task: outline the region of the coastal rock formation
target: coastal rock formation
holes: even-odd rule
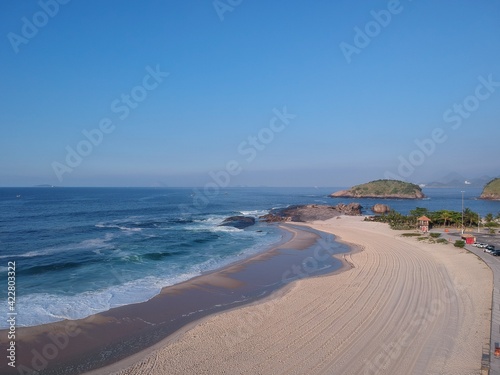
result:
[[[391,210],[389,206],[385,204],[376,204],[372,207],[372,211],[377,214],[382,214],[390,212]]]
[[[334,206],[333,207],[342,214],[353,216],[361,215],[361,211],[362,207],[359,203],[351,203],[347,204],[339,203],[338,205]]]
[[[243,229],[250,226],[254,225],[256,220],[252,217],[240,216],[233,216],[225,219],[219,226],[231,226],[239,229]]]
[[[480,199],[493,200],[500,200],[500,178],[495,178],[487,184],[486,184],[480,197]]]
[[[298,222],[305,222],[319,220],[326,220],[343,214],[348,215],[361,215],[361,205],[357,203],[343,204],[342,203],[335,206],[323,205],[311,205],[293,206],[283,209],[273,210],[268,214],[260,217],[259,219],[266,222],[285,222],[289,221]]]
[[[275,213],[270,213],[259,217],[260,220],[266,222],[270,223],[277,222],[282,222],[291,221],[292,219],[291,217],[287,217],[279,215]]]
[[[336,192],[330,195],[330,197],[337,198],[337,197],[354,198],[370,198],[393,199],[419,199],[426,198],[421,189],[418,185],[401,181],[393,180],[379,180],[355,186],[349,189]]]

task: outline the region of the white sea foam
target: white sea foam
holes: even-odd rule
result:
[[[178,266],[170,268],[170,275],[165,270],[161,271],[161,275],[151,276],[95,291],[90,291],[71,296],[67,296],[48,293],[29,294],[17,298],[17,307],[19,312],[17,322],[19,326],[30,326],[42,324],[68,319],[80,319],[96,313],[106,311],[112,308],[134,303],[144,302],[158,294],[161,288],[179,283],[200,275],[226,266],[230,264],[248,257],[261,251],[272,243],[279,240],[279,235],[265,236],[266,240],[252,246],[243,249],[234,255],[226,257],[213,257],[201,263],[190,266],[180,274]],[[0,320],[0,329],[7,328],[6,322]],[[248,232],[249,235],[260,235],[263,233]],[[134,254],[127,254],[118,250],[124,256],[131,256]],[[119,277],[110,272],[110,277]],[[87,245],[91,242],[84,241]]]
[[[113,246],[113,245],[109,243],[114,237],[115,236],[111,233],[106,233],[104,237],[102,238],[96,238],[82,241],[76,244],[72,245],[68,245],[63,248],[65,249],[87,249],[104,248],[108,248]]]
[[[122,226],[118,226],[119,229],[126,232],[141,232],[142,230],[142,228],[131,228]]]
[[[102,228],[114,228],[119,229],[125,232],[141,232],[143,228],[131,228],[123,225],[115,224],[109,224],[99,223],[95,225],[95,227]]]
[[[240,211],[241,214],[245,216],[252,216],[257,217],[265,215],[269,213],[269,210],[249,210],[247,211]]]
[[[21,326],[29,326],[43,324],[66,319],[78,319],[119,306],[146,301],[159,293],[162,287],[176,284],[243,259],[262,250],[271,243],[278,240],[278,236],[252,230],[244,230],[228,226],[219,226],[228,215],[207,215],[206,217],[195,219],[192,223],[181,225],[173,225],[170,230],[221,232],[235,238],[228,243],[237,247],[229,252],[218,252],[214,244],[209,243],[205,244],[196,264],[186,265],[187,260],[180,258],[179,264],[175,259],[168,264],[169,269],[152,268],[150,275],[141,279],[127,282],[112,286],[98,290],[84,292],[71,296],[58,294],[52,291],[45,293],[28,293],[18,297],[17,304],[19,313],[17,323]],[[77,243],[32,251],[16,256],[27,257],[52,254],[63,251],[87,249],[97,254],[106,249],[113,249],[112,258],[128,261],[138,254],[120,249],[115,240],[127,234],[141,232],[144,228],[136,228],[143,218],[131,217],[123,220],[97,222],[94,227],[103,229],[101,236],[84,240]],[[144,230],[141,236],[150,237],[157,237],[163,228],[156,228],[155,231]],[[259,216],[269,212],[263,210],[241,211],[242,215]],[[0,328],[6,328],[6,322],[0,321]],[[238,244],[243,244],[242,248],[238,249]],[[257,238],[248,242],[246,239]],[[111,227],[115,230],[105,230]],[[110,277],[115,277],[111,271]],[[4,302],[0,297],[0,303]]]
[[[158,294],[162,287],[173,285],[197,276],[202,273],[201,269],[179,275],[163,278],[151,276],[120,285],[90,292],[86,292],[71,296],[67,296],[45,293],[39,293],[18,297],[16,305],[18,311],[17,322],[18,326],[31,326],[49,323],[67,319],[73,320],[82,318],[117,307],[133,303],[137,303],[146,301]],[[0,320],[0,329],[8,328],[6,322]]]
[[[50,247],[38,250],[30,251],[20,254],[16,254],[15,257],[26,258],[55,254],[61,252],[65,252],[75,250],[83,250],[88,249],[92,250],[99,249],[107,249],[115,247],[110,241],[114,238],[114,234],[108,233],[103,237],[95,238],[82,241],[78,243],[52,247]],[[0,259],[8,258],[12,258],[14,255],[1,255]]]
[[[216,232],[222,232],[235,233],[239,233],[244,232],[244,230],[230,226],[219,226],[215,227],[209,228],[209,231]]]
[[[28,258],[37,256],[46,255],[51,253],[54,252],[49,250],[51,249],[44,249],[46,250],[31,251],[24,253],[20,254],[16,254],[15,257]],[[0,259],[11,258],[14,256],[12,255],[2,255],[1,257],[0,255]]]

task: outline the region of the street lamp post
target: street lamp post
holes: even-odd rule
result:
[[[478,214],[478,233],[480,233],[480,224],[481,218],[479,212]]]
[[[462,229],[461,231],[463,235],[464,232],[464,191],[461,191],[462,195]]]

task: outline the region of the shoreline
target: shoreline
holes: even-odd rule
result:
[[[144,354],[142,358],[131,358],[115,375],[172,374],[221,373],[250,374],[259,373],[298,374],[340,373],[344,374],[395,374],[408,373],[445,374],[481,374],[482,347],[489,345],[490,329],[492,278],[491,270],[469,252],[446,245],[426,244],[399,236],[400,231],[391,231],[386,224],[365,222],[360,218],[341,217],[341,219],[297,224],[336,235],[336,241],[360,246],[364,250],[343,255],[345,271],[299,280],[287,286],[285,293],[277,293],[264,300],[208,317],[163,346]]]
[[[58,322],[31,327],[19,327],[17,337],[17,363],[27,368],[36,370],[43,374],[61,373],[70,369],[71,373],[99,372],[103,368],[124,359],[131,358],[145,350],[155,347],[164,340],[174,340],[192,327],[210,316],[269,298],[272,293],[286,289],[295,276],[302,277],[301,273],[294,275],[291,267],[314,254],[314,246],[323,235],[319,232],[311,229],[299,228],[289,225],[279,225],[280,229],[290,234],[263,252],[175,285],[163,288],[158,295],[145,302],[118,307],[80,320]],[[329,257],[314,269],[305,276],[330,272],[338,267],[339,260]],[[17,373],[17,370],[7,367],[2,362],[0,370],[4,374]],[[46,352],[48,347],[52,348],[56,344],[60,344],[56,354]],[[333,252],[349,250],[342,245],[335,244]],[[33,353],[43,353],[39,357]],[[59,338],[58,342],[54,341],[54,337]],[[276,278],[280,273],[284,276]]]
[[[191,330],[199,326],[203,325],[206,321],[219,314],[223,314],[237,311],[243,308],[258,308],[262,304],[268,303],[272,304],[284,296],[293,289],[296,283],[309,278],[316,278],[332,276],[341,273],[354,267],[353,263],[345,258],[351,255],[363,251],[363,248],[356,244],[343,241],[335,236],[335,241],[347,247],[350,250],[331,255],[341,263],[340,267],[328,273],[315,275],[309,275],[305,278],[299,278],[286,284],[264,297],[240,306],[232,307],[222,311],[205,316],[182,327],[175,332],[154,345],[110,365],[87,372],[82,375],[99,375],[118,374],[159,350],[178,341],[187,333]],[[279,226],[284,226],[286,230],[290,230],[289,226],[293,227],[297,226],[312,229],[307,223],[294,223],[290,224],[280,223]]]

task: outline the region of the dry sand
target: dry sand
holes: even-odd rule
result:
[[[207,318],[175,341],[165,341],[164,346],[130,363],[130,359],[117,365],[122,367],[131,366],[116,373],[121,375],[164,374],[374,374],[480,374],[482,351],[489,341],[492,274],[488,267],[474,255],[449,245],[419,243],[415,239],[399,237],[400,232],[390,230],[385,224],[365,222],[357,216],[312,223],[313,228],[337,235],[342,241],[358,244],[364,251],[346,255],[344,259],[355,267],[338,274],[299,280],[285,291],[278,291],[272,299]]]

